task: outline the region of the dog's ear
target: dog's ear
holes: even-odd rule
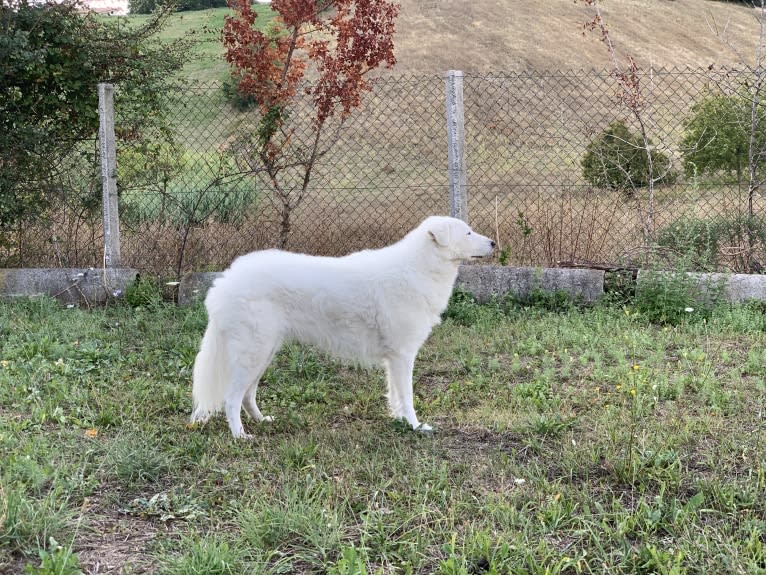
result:
[[[447,221],[439,221],[430,226],[428,232],[438,246],[445,247],[449,244],[450,238],[450,227]]]

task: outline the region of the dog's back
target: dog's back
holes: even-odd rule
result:
[[[392,348],[409,345],[419,346],[424,338],[422,332],[431,328],[435,319],[426,317],[430,307],[415,287],[429,282],[416,272],[417,266],[398,258],[391,247],[380,250],[371,250],[340,258],[319,257],[274,250],[252,253],[238,258],[210,290],[206,299],[208,316],[231,331],[249,334],[255,332],[278,341],[294,340],[315,346],[339,358],[367,365],[379,365]],[[412,342],[412,326],[419,332]]]

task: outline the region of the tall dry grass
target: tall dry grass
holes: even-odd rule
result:
[[[593,190],[557,191],[537,187],[512,195],[479,196],[469,202],[469,221],[477,231],[495,238],[506,252],[508,264],[547,266],[632,263],[647,244],[640,215],[641,198],[631,199],[614,192],[598,192]],[[445,190],[410,194],[406,198],[348,192],[315,194],[308,197],[294,213],[288,249],[315,255],[340,256],[357,250],[383,247],[398,240],[428,215],[449,213]],[[237,223],[210,222],[189,228],[165,223],[148,222],[123,227],[121,233],[121,265],[166,277],[174,277],[192,270],[223,270],[238,256],[250,251],[276,247],[279,237],[279,217],[267,201],[251,210]],[[22,263],[33,259],[37,267],[85,267],[102,265],[102,230],[97,220],[79,221],[70,213],[58,213],[47,222],[26,226],[18,235],[18,243],[5,248],[5,255]],[[657,197],[654,221],[655,233],[679,218],[710,218],[738,213],[744,204],[734,194],[713,188],[691,197],[683,186],[664,189]],[[735,253],[739,246],[723,246],[730,253]]]

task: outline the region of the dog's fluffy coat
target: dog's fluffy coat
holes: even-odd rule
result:
[[[318,257],[275,250],[255,252],[240,257],[215,281],[205,300],[209,321],[193,369],[193,422],[208,420],[211,414],[224,409],[233,437],[247,437],[241,421],[241,406],[257,421],[266,420],[256,404],[256,393],[259,380],[281,346],[285,341],[296,341],[312,345],[339,358],[367,365],[382,365],[386,370],[389,407],[394,418],[405,418],[414,429],[431,429],[419,422],[413,404],[412,373],[416,354],[446,307],[462,259],[491,255],[495,244],[491,239],[472,232],[464,222],[453,218],[433,216],[428,218],[397,243],[378,250],[366,250],[338,258]]]

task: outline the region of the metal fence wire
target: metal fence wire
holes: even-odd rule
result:
[[[753,232],[752,221],[760,222],[764,200],[731,165],[706,174],[688,161],[688,123],[700,102],[715,95],[738,97],[753,80],[744,73],[728,70],[657,70],[642,71],[640,78],[642,104],[637,116],[618,99],[619,85],[613,74],[597,71],[466,75],[464,79],[465,148],[469,223],[481,233],[498,239],[503,263],[546,266],[627,263],[656,241],[678,253],[690,250],[709,268],[753,271],[765,260],[760,227]],[[319,149],[327,151],[317,160],[305,196],[296,202],[304,176],[300,166],[314,138],[309,100],[291,106],[285,131],[291,152],[279,176],[282,196],[276,193],[273,180],[254,155],[259,135],[258,114],[246,101],[234,101],[221,85],[188,84],[170,96],[167,129],[136,137],[118,130],[118,176],[122,265],[166,276],[178,276],[189,270],[222,270],[239,254],[280,245],[285,201],[292,203],[286,249],[321,255],[338,255],[395,242],[427,215],[450,212],[444,79],[443,75],[376,79],[361,108],[323,132]],[[0,265],[54,266],[100,266],[103,258],[98,219],[63,200],[53,204],[44,217],[5,232]],[[635,135],[643,124],[654,151],[667,159],[661,168],[672,175],[656,185],[599,185],[584,176],[583,161],[592,142],[617,120]],[[722,126],[711,125],[702,146],[723,146]],[[749,108],[743,104],[740,131],[751,118]]]

